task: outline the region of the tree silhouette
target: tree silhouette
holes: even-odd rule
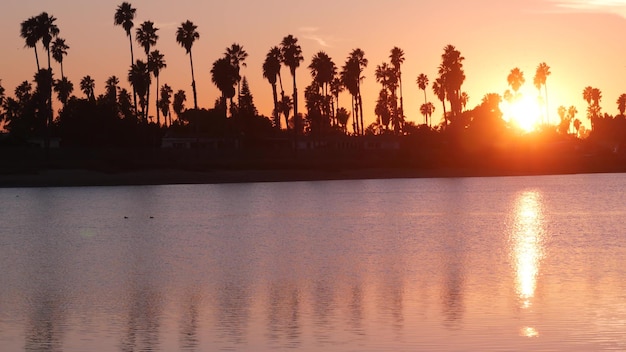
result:
[[[236,43],[232,43],[231,47],[226,48],[225,54],[229,59],[232,66],[235,67],[237,75],[236,74],[237,82],[237,92],[238,100],[237,104],[240,105],[239,98],[241,94],[241,81],[240,66],[246,67],[245,59],[248,57],[248,53],[244,50],[242,46]]]
[[[600,100],[601,102],[602,94],[598,88],[594,88],[590,86],[586,86],[583,91],[583,99],[588,103],[587,116],[591,123],[592,129],[594,131],[597,120],[601,115]]]
[[[118,25],[123,27],[129,40],[130,48],[131,67],[135,63],[134,59],[133,46],[133,41],[132,37],[131,32],[134,26],[134,21],[136,14],[136,9],[128,2],[124,2],[117,7],[114,17],[114,25]],[[137,95],[133,86],[133,95],[135,111],[137,108]]]
[[[425,122],[426,125],[431,126],[430,122],[430,118],[434,112],[435,111],[435,107],[434,106],[431,102],[423,103],[420,107],[420,113],[424,116]]]
[[[290,97],[286,95],[282,97],[282,98],[279,102],[279,112],[283,114],[285,119],[286,124],[288,130],[290,127],[289,122],[289,118],[291,111],[293,108],[293,103]]]
[[[313,56],[311,63],[308,67],[309,68],[314,82],[317,83],[317,87],[319,88],[318,93],[322,96],[321,107],[321,111],[326,119],[330,119],[332,114],[330,106],[331,97],[330,92],[330,85],[337,72],[337,67],[330,57],[325,52],[321,51]]]
[[[289,68],[291,74],[293,79],[293,93],[292,97],[294,113],[294,119],[295,135],[297,136],[300,129],[299,125],[298,104],[296,77],[296,70],[304,59],[302,55],[302,51],[300,45],[297,44],[297,39],[293,35],[284,36],[280,46],[282,57],[282,63]]]
[[[82,92],[86,95],[87,99],[91,101],[95,101],[95,97],[94,93],[95,89],[95,81],[88,75],[82,78],[80,82],[80,87]]]
[[[448,45],[444,48],[444,52],[442,55],[442,62],[439,67],[439,74],[442,79],[443,86],[446,92],[446,97],[450,103],[452,116],[455,118],[459,116],[462,110],[460,102],[461,87],[465,79],[465,75],[463,69],[463,64],[464,58],[458,50],[452,45]],[[446,116],[444,116],[445,125],[448,126],[448,120]]]
[[[109,101],[113,102],[117,102],[118,88],[119,83],[119,78],[115,76],[111,76],[106,80],[105,85],[105,96]]]
[[[404,121],[403,97],[402,92],[402,79],[401,66],[405,60],[404,55],[404,51],[398,47],[394,47],[391,51],[390,57],[391,63],[394,69],[394,72],[397,78],[400,95],[400,109],[398,113],[399,116],[397,118]]]
[[[53,59],[60,64],[61,74],[61,78],[64,79],[63,58],[67,55],[67,51],[70,47],[66,44],[65,39],[59,38],[57,37],[53,43],[51,48],[52,54]]]
[[[232,65],[229,57],[225,56],[214,62],[211,71],[211,78],[216,87],[220,90],[222,95],[221,102],[226,117],[228,112],[227,105],[227,99],[231,99],[231,108],[232,106],[232,99],[235,94],[235,87],[237,83],[237,75],[236,68]]]
[[[128,73],[128,81],[133,87],[139,98],[140,105],[142,109],[141,114],[143,121],[147,122],[146,108],[147,102],[147,95],[150,84],[151,78],[147,63],[141,60],[137,60],[135,64],[132,65]]]
[[[60,32],[59,28],[55,25],[56,18],[52,16],[45,12],[43,12],[36,17],[36,30],[41,41],[47,53],[48,59],[48,69],[51,69],[51,56],[50,45],[53,38],[57,37]]]
[[[159,75],[162,70],[167,67],[167,65],[164,59],[164,55],[162,55],[159,50],[155,50],[150,53],[148,60],[149,71],[153,74],[156,80],[156,87],[157,87],[155,95],[156,99],[155,105],[156,103],[157,119],[157,125],[160,126],[160,119],[159,98]]]
[[[424,94],[424,101],[425,105],[427,103],[426,88],[428,87],[429,81],[428,77],[424,74],[422,73],[420,74],[419,74],[416,80],[416,82],[420,90],[423,90]]]
[[[164,122],[167,127],[168,123],[168,117],[170,118],[169,125],[171,126],[172,122],[171,121],[170,107],[173,90],[169,85],[165,84],[160,88],[160,98],[158,101],[158,108],[164,117]]]
[[[620,116],[624,116],[624,114],[626,110],[626,94],[621,94],[618,98],[616,102],[616,103],[618,106],[618,110],[620,114]]]
[[[340,77],[335,76],[331,82],[330,85],[330,91],[333,97],[333,109],[337,108],[336,109],[335,118],[336,122],[341,125],[339,122],[339,118],[337,115],[339,111],[340,108],[339,103],[339,94],[344,91],[345,88],[342,81]],[[345,128],[345,123],[343,127]]]
[[[40,69],[37,48],[37,44],[41,38],[38,31],[38,25],[36,17],[31,17],[21,23],[20,35],[25,41],[25,47],[33,48],[35,55],[37,67],[37,71],[41,70]]]
[[[368,61],[365,57],[364,51],[358,48],[352,50],[347,59],[343,67],[340,75],[343,84],[352,96],[353,128],[355,134],[364,134],[362,101],[360,87],[362,81],[364,77],[362,75],[363,69],[367,67]]]
[[[194,109],[198,109],[197,100],[197,94],[196,87],[193,64],[192,52],[191,50],[195,41],[201,37],[197,31],[197,26],[193,24],[194,23],[188,20],[182,23],[180,27],[177,28],[176,37],[176,41],[185,49],[187,54],[189,54],[191,70],[192,78],[192,85],[194,101]]]
[[[186,95],[184,90],[179,90],[175,93],[172,105],[173,110],[176,114],[177,115],[177,119],[179,122],[182,114],[185,110],[185,108],[184,104],[186,100]]]
[[[150,21],[144,21],[139,27],[136,31],[136,40],[144,49],[146,56],[147,63],[149,72],[153,74],[153,67],[154,65],[151,61],[150,51],[151,47],[155,45],[159,37],[156,33],[158,30],[158,28],[154,27],[154,23]],[[145,114],[144,119],[147,120],[149,116],[149,107],[150,87],[151,81],[148,84],[146,95],[146,102],[144,114]]]
[[[447,125],[447,116],[445,100],[446,101],[447,94],[443,77],[439,77],[434,81],[432,86],[433,92],[442,103],[443,109],[443,116],[445,123],[446,127]]]
[[[55,81],[53,89],[56,94],[57,92],[57,99],[65,106],[69,98],[72,93],[74,88],[73,83],[69,81],[67,77],[63,77],[62,79]]]
[[[273,99],[274,107],[272,112],[274,119],[274,124],[277,129],[280,130],[280,112],[278,108],[277,79],[279,78],[281,65],[281,58],[280,49],[277,47],[272,47],[267,54],[265,60],[263,64],[263,77],[266,78],[272,87]],[[280,95],[283,96],[284,94]]]
[[[384,111],[382,107],[384,101],[387,105],[387,110],[389,110],[391,121],[393,123],[394,133],[399,134],[401,127],[401,117],[398,112],[396,91],[398,84],[398,79],[395,68],[385,62],[376,67],[375,73],[376,81],[382,85],[382,90],[386,91],[386,93],[380,92],[377,104],[377,110]],[[387,129],[388,122],[385,118],[383,124]],[[386,114],[382,115],[386,118]]]
[[[508,76],[507,77],[507,81],[510,86],[515,94],[516,96],[521,86],[525,83],[525,79],[523,73],[520,69],[516,67],[516,68],[512,69]]]
[[[548,77],[551,73],[550,68],[544,61],[538,65],[534,79],[534,83],[539,91],[542,86],[544,87],[545,96],[546,114],[546,118],[549,124],[550,121],[549,114],[548,95],[546,82]]]

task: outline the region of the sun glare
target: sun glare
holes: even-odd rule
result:
[[[510,101],[503,101],[500,106],[504,119],[526,132],[531,132],[537,128],[541,119],[541,109],[536,99],[526,96],[521,95],[514,98]]]

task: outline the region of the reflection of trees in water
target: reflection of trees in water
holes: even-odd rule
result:
[[[363,290],[360,283],[356,283],[351,287],[351,292],[349,306],[349,323],[351,331],[359,335],[364,335],[365,333],[364,329],[362,325],[364,316],[363,317],[364,309],[363,305],[364,297]]]
[[[322,344],[331,342],[332,336],[335,328],[334,323],[334,312],[336,308],[334,293],[335,289],[333,284],[337,282],[331,276],[330,280],[320,279],[316,280],[313,286],[313,301],[314,337]]]
[[[32,312],[32,319],[29,319],[25,337],[25,351],[63,351],[63,332],[64,322],[62,298],[56,293],[44,289],[42,293],[36,294],[32,298],[35,305]]]
[[[162,308],[163,304],[161,295],[156,289],[148,284],[144,284],[134,285],[130,291],[128,319],[126,323],[126,329],[120,345],[122,351],[151,351],[159,349],[159,337],[160,319],[162,315]]]
[[[300,345],[300,338],[302,333],[300,320],[301,318],[300,308],[301,302],[300,291],[294,283],[290,282],[271,282],[269,290],[268,315],[268,337],[271,342],[282,347],[293,348],[298,348]]]
[[[246,334],[250,313],[250,293],[249,282],[243,280],[242,282],[230,281],[223,282],[221,287],[218,287],[218,293],[216,330],[218,333],[218,338],[226,340],[227,343],[237,345],[246,343]]]
[[[198,329],[199,311],[200,298],[198,294],[192,291],[188,295],[184,303],[183,311],[180,318],[180,331],[179,342],[181,351],[195,351],[198,345],[198,335],[197,331]]]
[[[391,325],[396,332],[400,332],[404,326],[404,307],[403,303],[404,297],[404,279],[401,273],[401,269],[393,273],[389,272],[383,277],[379,294],[379,308],[384,314],[386,316],[391,318]]]

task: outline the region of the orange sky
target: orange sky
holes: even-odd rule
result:
[[[316,2],[275,0],[255,1],[234,0],[219,3],[196,0],[181,0],[175,3],[164,0],[133,0],[132,4],[137,10],[136,26],[145,20],[155,21],[160,38],[155,48],[163,52],[168,66],[161,74],[161,84],[168,83],[175,90],[187,90],[188,107],[193,105],[188,57],[175,40],[175,28],[187,19],[197,24],[201,37],[193,49],[200,107],[212,107],[219,93],[210,80],[211,65],[234,42],[240,43],[249,54],[243,73],[248,79],[259,112],[269,116],[272,109],[270,85],[262,77],[261,65],[269,48],[279,43],[284,36],[292,34],[299,39],[305,60],[297,72],[301,104],[300,111],[304,111],[303,90],[310,82],[309,64],[312,56],[321,50],[326,51],[340,68],[352,48],[362,48],[370,63],[364,74],[364,106],[367,124],[374,121],[374,105],[380,86],[374,79],[375,66],[388,60],[389,50],[397,45],[405,51],[405,62],[402,66],[406,115],[408,120],[422,123],[423,119],[418,112],[424,96],[415,83],[418,73],[425,73],[432,82],[435,78],[443,47],[448,44],[455,45],[465,58],[466,81],[462,89],[470,95],[469,108],[476,106],[486,93],[503,93],[507,88],[506,78],[511,68],[518,67],[524,72],[528,92],[535,92],[532,81],[537,65],[546,61],[552,72],[547,81],[551,118],[555,120],[558,105],[576,105],[579,111],[578,118],[587,123],[582,91],[588,85],[602,89],[602,111],[617,114],[616,98],[626,90],[622,83],[626,77],[626,42],[622,39],[626,31],[626,1],[540,0],[441,0],[436,2],[424,0],[390,0],[385,2],[368,0],[320,0]],[[123,1],[33,0],[5,0],[0,15],[0,41],[4,50],[0,60],[0,80],[10,96],[19,83],[32,78],[36,69],[33,50],[25,48],[19,34],[20,22],[45,10],[56,17],[62,36],[71,47],[64,62],[65,74],[74,82],[76,95],[82,95],[77,85],[83,76],[90,75],[96,80],[96,94],[103,93],[106,77],[117,75],[125,86],[130,57],[127,38],[122,28],[112,25],[115,8]],[[436,108],[435,116],[439,117],[443,110],[430,89],[426,92]],[[340,105],[350,108],[350,96],[345,92],[340,98]],[[143,58],[143,51],[135,45],[136,58]],[[285,92],[292,91],[288,78],[285,82]],[[40,49],[41,64],[45,66],[45,57]],[[289,71],[283,68],[283,76],[288,77]]]

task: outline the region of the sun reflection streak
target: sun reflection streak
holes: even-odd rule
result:
[[[516,291],[520,301],[521,308],[528,309],[532,306],[537,284],[537,278],[539,274],[540,263],[544,255],[543,242],[543,237],[544,233],[543,226],[540,194],[538,192],[530,191],[521,194],[518,199],[515,211],[515,223],[514,232],[512,235],[512,254],[514,261],[516,276]],[[538,331],[531,327],[524,327],[521,332],[521,336],[532,337],[538,336]]]

